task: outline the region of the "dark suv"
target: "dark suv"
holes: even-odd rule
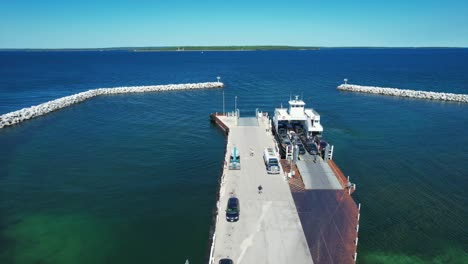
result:
[[[298,151],[300,155],[304,155],[305,154],[305,150],[304,146],[300,140],[298,140],[297,139],[296,144],[298,147]]]
[[[313,142],[311,141],[307,143],[306,147],[308,152],[312,155],[316,155],[318,154],[318,150],[317,145]]]
[[[229,198],[226,211],[226,220],[230,222],[235,222],[239,220],[239,215],[240,211],[239,202],[238,198],[234,197],[230,197],[232,198]]]

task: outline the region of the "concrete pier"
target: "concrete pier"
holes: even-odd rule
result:
[[[14,125],[33,118],[76,104],[97,96],[106,95],[132,93],[157,92],[180,90],[207,89],[210,88],[221,88],[225,85],[219,81],[217,82],[194,83],[182,84],[156,85],[150,86],[117,87],[115,88],[104,88],[94,89],[57,99],[41,104],[5,114],[0,115],[0,129],[6,126]]]
[[[256,118],[238,118],[234,116],[211,116],[229,128],[228,140],[223,175],[221,181],[218,206],[218,212],[209,263],[216,263],[223,258],[230,258],[236,263],[263,263],[267,264],[284,263],[313,263],[311,255],[289,186],[283,174],[267,174],[263,160],[263,150],[268,147],[275,147],[274,138],[269,130],[269,119],[263,116]],[[227,222],[225,214],[228,199],[233,196],[238,197],[240,204],[240,216],[238,222]],[[227,165],[231,151],[234,146],[239,150],[242,170],[228,170]],[[257,189],[260,184],[264,188],[261,194]]]
[[[439,92],[421,91],[405,89],[389,88],[378,87],[368,86],[364,86],[348,84],[342,84],[337,87],[338,90],[345,91],[357,92],[375,94],[391,96],[407,97],[412,98],[424,99],[433,100],[439,100],[457,102],[468,103],[468,95],[466,94],[443,93]]]
[[[357,185],[349,183],[349,178],[344,175],[332,159],[325,161],[320,157],[313,158],[306,152],[294,165],[286,160],[281,160],[282,174],[267,174],[262,155],[265,148],[277,145],[270,129],[268,118],[259,112],[255,118],[237,118],[234,112],[227,115],[212,114],[210,119],[228,135],[228,139],[223,174],[221,179],[215,227],[209,261],[210,264],[217,264],[220,259],[229,258],[238,263],[340,263],[351,264],[356,262],[359,224],[359,208],[351,196]],[[240,218],[238,222],[227,222],[226,215],[227,200],[231,197],[237,197],[240,202]],[[241,170],[228,170],[231,151],[235,146],[240,153]],[[263,187],[262,193],[257,192],[259,184]]]

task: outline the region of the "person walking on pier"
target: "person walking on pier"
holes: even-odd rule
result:
[[[252,156],[254,156],[254,151],[251,147],[250,150],[250,156],[254,157]]]
[[[263,189],[263,188],[260,184],[258,187],[258,193],[261,194]]]

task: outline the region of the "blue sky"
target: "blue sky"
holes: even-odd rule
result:
[[[364,46],[433,46],[468,47],[468,1],[436,0],[379,1],[357,0],[340,1],[336,0],[307,1],[293,0],[282,1],[244,0],[207,0],[189,1],[185,0],[121,1],[89,1],[85,0],[63,1],[44,0],[40,1],[2,0],[0,4],[0,48],[76,48],[142,46],[222,45]]]

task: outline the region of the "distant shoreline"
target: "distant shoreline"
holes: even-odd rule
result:
[[[0,49],[0,51],[65,51],[117,51],[140,52],[146,52],[183,51],[256,51],[279,50],[319,50],[319,47],[295,46],[173,46],[169,47],[123,47],[101,48],[74,48],[52,49],[36,49],[32,48],[24,49]]]
[[[100,48],[49,48],[22,48],[18,49],[12,48],[8,48],[0,49],[0,51],[28,51],[32,52],[53,51],[58,51],[56,52],[65,51],[116,51],[139,52],[162,52],[169,51],[174,52],[181,51],[205,51],[209,52],[216,51],[285,51],[292,50],[290,51],[310,50],[333,49],[467,49],[468,47],[364,47],[366,46],[358,47],[324,47],[302,46],[171,46],[169,47],[122,47]]]

